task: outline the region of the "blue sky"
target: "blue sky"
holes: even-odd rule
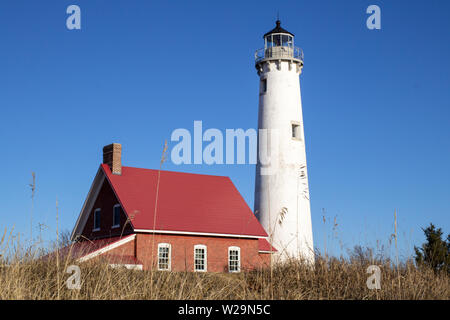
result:
[[[314,241],[319,249],[338,254],[355,245],[388,245],[393,228],[394,210],[398,212],[400,254],[407,256],[423,239],[421,228],[432,222],[448,233],[450,229],[450,40],[449,1],[188,1],[123,1],[75,0],[34,1],[8,0],[0,2],[0,124],[1,154],[0,159],[1,229],[13,227],[26,238],[30,228],[31,192],[29,186],[32,170],[37,176],[33,234],[38,235],[37,222],[47,224],[45,239],[55,238],[55,198],[60,202],[59,228],[71,231],[101,160],[101,147],[112,142],[122,142],[124,165],[151,168],[158,168],[163,143],[176,128],[193,129],[193,120],[203,120],[203,128],[256,128],[259,80],[254,68],[253,51],[263,46],[262,35],[274,27],[277,11],[284,27],[296,35],[295,42],[305,52],[305,65],[301,81],[311,200]],[[255,170],[253,165],[175,165],[167,161],[163,169],[230,176],[252,209]],[[82,30],[66,29],[66,8],[73,3],[81,7]],[[366,9],[371,3],[381,7],[381,30],[368,30]],[[332,225],[335,216],[338,224],[334,232]]]

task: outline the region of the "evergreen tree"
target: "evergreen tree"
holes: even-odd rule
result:
[[[448,235],[446,240],[442,240],[443,233],[441,228],[437,228],[430,222],[430,226],[424,229],[422,228],[426,237],[426,241],[420,248],[414,247],[416,255],[415,259],[418,266],[427,266],[432,268],[436,272],[442,271],[450,273],[450,234]]]

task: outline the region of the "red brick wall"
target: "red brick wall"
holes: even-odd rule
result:
[[[260,256],[261,264],[260,268],[266,268],[270,267],[271,261],[271,254],[269,253],[260,253],[259,256]]]
[[[109,251],[100,256],[105,258],[123,256],[134,256],[143,266],[144,270],[149,270],[152,265],[157,269],[158,254],[157,249],[159,243],[169,243],[171,246],[171,271],[194,271],[194,246],[198,244],[206,245],[207,249],[207,272],[228,272],[228,247],[232,246],[236,246],[240,248],[241,256],[241,271],[256,269],[261,268],[266,268],[270,266],[270,253],[258,253],[258,241],[255,239],[248,239],[194,236],[154,234],[137,234],[135,239]]]
[[[133,232],[129,222],[124,230],[123,227],[127,219],[126,215],[121,209],[120,222],[120,227],[112,229],[113,221],[113,209],[114,205],[119,204],[114,192],[111,187],[108,181],[105,179],[104,183],[96,200],[82,233],[83,236],[89,239],[95,239],[107,237],[119,236],[123,233],[124,236]],[[94,225],[94,212],[96,208],[101,208],[100,231],[93,231]]]
[[[156,268],[157,262],[157,249],[159,243],[167,243],[171,244],[171,271],[194,271],[194,246],[198,244],[206,245],[207,249],[207,272],[228,272],[228,247],[233,246],[240,247],[241,259],[241,271],[263,267],[266,259],[261,257],[258,252],[258,239],[252,239],[227,238],[215,237],[193,236],[180,235],[150,234],[137,234],[136,242],[137,257],[143,264],[144,269],[150,269],[152,262],[152,254],[153,256],[153,264]]]

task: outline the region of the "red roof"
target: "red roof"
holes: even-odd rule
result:
[[[270,252],[277,252],[276,248],[270,245],[270,243],[265,239],[261,239],[263,238],[259,239],[258,240],[258,249],[259,251]]]
[[[130,237],[130,235],[121,237],[119,236],[93,240],[88,240],[77,242],[72,243],[72,244],[58,250],[60,256],[65,257],[69,257],[73,259],[78,259],[90,254],[98,250],[102,249],[123,239]],[[43,258],[55,257],[56,250],[50,254]]]
[[[143,263],[135,257],[131,255],[115,255],[105,254],[101,257],[103,258],[107,261],[112,264],[121,264],[138,265]]]
[[[158,170],[145,169],[128,167],[122,167],[122,175],[113,175],[108,165],[102,164],[101,167],[129,218],[134,229],[215,234],[236,235],[258,237],[267,237],[266,233],[232,182],[228,177],[165,171],[161,170],[156,214],[155,218],[155,205],[158,175]]]
[[[68,258],[77,260],[83,258],[88,259],[98,257],[107,261],[108,263],[115,264],[142,265],[142,262],[132,255],[120,254],[109,254],[108,251],[114,248],[114,245],[121,245],[119,241],[126,241],[133,240],[135,235],[134,234],[121,237],[113,237],[94,240],[90,240],[75,242],[65,247],[58,250],[59,256],[64,259]],[[52,258],[56,258],[56,251],[53,252],[41,258],[45,261]]]

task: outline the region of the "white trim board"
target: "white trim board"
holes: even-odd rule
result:
[[[141,264],[110,264],[110,267],[115,268],[125,267],[126,269],[133,270],[138,270],[142,271],[143,269],[143,265]]]
[[[159,233],[164,234],[185,235],[193,235],[204,236],[225,237],[232,237],[248,239],[264,239],[266,238],[261,236],[243,235],[230,234],[210,233],[197,232],[179,231],[160,230],[138,229],[134,229],[134,232],[147,233]]]

